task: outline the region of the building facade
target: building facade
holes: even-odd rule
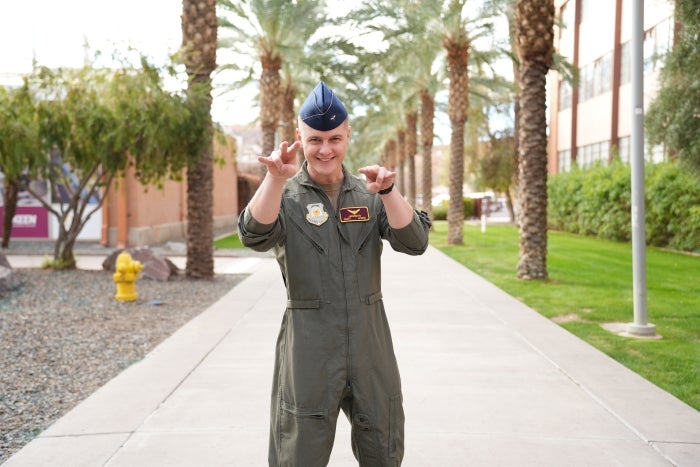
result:
[[[162,187],[144,186],[139,182],[130,167],[124,177],[113,183],[101,207],[97,207],[79,234],[78,240],[98,242],[106,246],[117,247],[135,247],[151,245],[168,241],[181,241],[186,239],[187,219],[187,176],[183,172],[183,181],[164,181]],[[229,144],[223,145],[215,138],[214,151],[218,163],[214,166],[213,221],[215,230],[233,232],[236,228],[237,215],[239,211],[235,140],[229,137]],[[58,238],[59,227],[56,217],[28,192],[20,192],[10,238],[18,239],[54,240]],[[29,182],[34,192],[43,194],[56,210],[61,210],[59,205],[62,201],[60,188],[52,189],[46,181],[34,180]],[[2,194],[0,188],[0,217],[3,213]],[[93,210],[92,206],[88,206],[88,211]]]
[[[618,156],[624,163],[630,160],[630,140],[633,116],[631,75],[632,0],[554,0],[560,26],[555,29],[555,47],[565,60],[574,65],[579,73],[578,86],[573,86],[559,73],[552,71],[548,77],[549,120],[550,132],[548,146],[548,170],[550,174],[568,171],[574,166],[585,167],[600,162],[606,163]],[[645,110],[657,93],[659,73],[665,53],[672,48],[677,27],[674,21],[673,0],[644,0],[644,104]],[[657,162],[667,157],[663,147],[650,147],[645,144],[645,155],[648,161]]]
[[[138,182],[131,168],[126,176],[113,185],[102,207],[99,217],[100,232],[98,236],[94,229],[87,229],[79,238],[85,240],[100,240],[103,245],[115,247],[134,247],[151,245],[171,241],[181,241],[187,238],[187,176],[183,173],[183,181],[166,181],[161,188],[153,186],[147,187]],[[238,196],[235,140],[229,139],[228,145],[223,145],[214,137],[214,157],[218,162],[214,164],[213,183],[213,222],[215,231],[235,232],[238,212]]]

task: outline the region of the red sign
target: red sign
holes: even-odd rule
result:
[[[12,227],[11,238],[49,238],[49,233],[48,210],[42,206],[18,206],[13,220]],[[0,206],[0,216],[4,216],[4,207]],[[2,222],[0,222],[0,233],[2,230]]]

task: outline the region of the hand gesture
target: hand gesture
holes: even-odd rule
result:
[[[296,158],[296,154],[300,147],[300,141],[295,141],[290,147],[289,142],[285,141],[280,144],[279,150],[274,150],[268,157],[259,156],[258,161],[267,167],[269,175],[275,178],[288,179],[295,175],[297,171]]]
[[[376,165],[364,167],[359,169],[359,172],[365,175],[367,182],[366,186],[369,191],[375,193],[388,188],[393,184],[397,174],[383,167]]]

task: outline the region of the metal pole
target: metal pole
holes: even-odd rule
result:
[[[631,141],[631,175],[632,205],[631,209],[632,225],[633,286],[634,322],[627,325],[627,333],[634,335],[647,336],[655,334],[655,325],[647,323],[647,303],[645,225],[644,178],[644,118],[643,95],[644,76],[643,52],[644,30],[644,0],[633,0],[633,21],[631,47],[632,55],[632,87],[633,115]]]

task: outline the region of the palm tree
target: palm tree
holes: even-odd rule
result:
[[[441,85],[438,68],[433,65],[440,59],[441,47],[441,36],[443,32],[443,24],[441,20],[441,6],[439,2],[409,1],[405,9],[407,34],[403,41],[397,41],[397,48],[403,51],[403,62],[408,69],[412,71],[411,76],[415,85],[412,97],[416,99],[419,119],[416,123],[420,131],[420,151],[422,162],[422,176],[420,181],[421,207],[432,220],[432,152],[434,139],[435,95]],[[413,193],[409,192],[409,200],[415,200],[415,195],[417,184],[414,183]],[[407,115],[407,127],[410,134],[413,123],[408,120],[412,118]],[[423,44],[419,48],[415,48],[415,43]],[[412,152],[418,154],[417,146]]]
[[[311,17],[304,23],[304,27],[297,28],[300,44],[306,44],[302,47],[287,47],[282,68],[280,122],[280,141],[293,142],[296,138],[298,95],[301,89],[310,91],[321,79],[332,87],[345,88],[348,76],[348,70],[341,64],[335,67],[329,66],[340,49],[347,46],[347,42],[342,39],[322,37],[317,37],[311,42],[312,36],[326,22],[326,18],[319,15]],[[297,153],[297,162],[300,166],[305,158],[302,150]],[[352,52],[357,51],[351,47]]]
[[[520,205],[521,209],[520,224],[520,253],[517,268],[517,277],[523,279],[547,279],[546,259],[547,247],[547,164],[546,75],[551,64],[554,50],[553,43],[553,29],[555,14],[553,0],[516,0],[516,35],[520,66],[519,81],[520,97],[519,124],[519,155]]]
[[[416,187],[420,185],[422,194],[422,207],[432,218],[432,150],[434,135],[435,95],[440,86],[436,64],[439,60],[441,51],[440,42],[443,30],[440,2],[426,2],[414,0],[394,0],[390,2],[375,1],[368,2],[351,16],[361,27],[380,33],[389,45],[388,49],[365,60],[373,65],[369,73],[371,86],[382,96],[372,103],[380,109],[379,114],[384,115],[389,111],[396,115],[389,119],[381,119],[392,129],[383,133],[382,140],[398,137],[394,129],[402,126],[405,130],[405,145],[396,168],[399,172],[401,189],[412,205],[416,199]],[[416,183],[415,158],[418,152],[418,120],[420,114],[420,146],[423,163],[423,177],[420,184]]]
[[[203,151],[199,161],[188,167],[187,174],[187,250],[186,275],[195,278],[211,278],[214,274],[213,245],[213,155],[212,139],[213,128],[210,122],[208,133],[210,143]],[[183,57],[189,79],[188,99],[199,101],[200,111],[209,116],[211,107],[211,74],[216,67],[217,33],[218,23],[216,13],[217,0],[183,0],[182,29],[183,40],[182,45]]]
[[[519,202],[520,198],[519,159],[519,132],[520,99],[519,90],[514,100],[514,146],[512,156],[512,164],[514,168],[513,181],[511,192],[511,196],[507,198],[512,200],[508,205],[511,221],[519,226],[520,212],[521,212]],[[517,27],[514,14],[515,4],[512,4],[507,11],[507,16],[509,24],[509,34],[511,50],[513,56],[512,65],[514,79],[516,83],[520,84],[520,66],[517,58],[517,47],[515,39]]]
[[[387,141],[394,140],[396,150],[391,152],[394,156],[385,161],[389,169],[397,171],[396,185],[402,192],[405,185],[403,169],[405,145],[405,129],[403,128],[406,110],[404,95],[405,89],[395,75],[385,71],[391,68],[383,54],[369,54],[360,55],[358,68],[363,72],[361,87],[363,92],[351,93],[353,103],[366,109],[364,114],[353,118],[353,143],[348,153],[348,161],[351,166],[358,166],[375,163],[383,157]]]
[[[406,183],[405,176],[406,148],[406,133],[404,127],[399,127],[396,132],[397,148],[397,158],[396,169],[397,173],[396,182],[397,186],[402,193],[406,192],[405,187]]]
[[[405,192],[408,202],[414,207],[416,203],[416,176],[415,157],[417,150],[417,123],[418,115],[417,111],[409,111],[405,117],[406,132],[405,151],[405,158],[407,169],[407,183],[405,188]]]
[[[291,67],[285,66],[285,76],[282,82],[282,94],[280,110],[280,141],[287,141],[291,144],[296,138],[296,100],[298,88],[293,77],[293,71]],[[303,162],[303,156],[302,151],[298,151],[299,162]]]
[[[275,149],[277,140],[276,136],[281,117],[283,101],[289,105],[290,97],[295,92],[295,84],[289,81],[283,82],[281,73],[286,62],[293,63],[288,57],[301,57],[304,53],[306,42],[324,21],[323,8],[326,3],[322,0],[249,0],[245,1],[219,0],[219,4],[225,13],[220,20],[222,27],[233,35],[221,44],[233,47],[240,53],[250,57],[255,56],[261,68],[259,81],[260,93],[260,110],[259,121],[262,132],[262,152],[265,156]],[[292,94],[284,96],[285,89]]]
[[[432,220],[433,217],[432,208],[432,151],[434,136],[434,126],[435,102],[434,93],[430,92],[429,88],[426,87],[419,90],[421,103],[420,110],[420,128],[421,150],[423,166],[421,183],[422,201],[422,208]]]
[[[12,229],[12,222],[15,215],[20,190],[22,186],[22,178],[28,174],[32,177],[36,176],[35,168],[39,165],[35,159],[43,157],[40,144],[39,121],[32,94],[28,83],[25,78],[22,88],[13,89],[0,86],[0,169],[4,175],[3,186],[3,200],[4,208],[2,224],[2,248],[8,248]]]
[[[463,244],[463,228],[464,218],[463,195],[464,169],[464,128],[468,117],[469,99],[469,86],[468,67],[470,47],[470,41],[462,17],[462,10],[464,6],[465,0],[451,0],[445,16],[447,30],[443,37],[442,44],[447,53],[447,60],[449,75],[449,89],[448,112],[451,125],[449,192],[450,199],[448,207],[448,235],[447,240],[449,245],[458,245]]]

